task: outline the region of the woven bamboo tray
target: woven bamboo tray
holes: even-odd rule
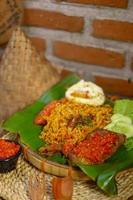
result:
[[[21,156],[18,161],[18,163],[16,169],[8,173],[2,174],[0,174],[0,197],[4,198],[4,200],[30,200],[29,196],[28,195],[28,183],[30,176],[34,177],[36,174],[40,179],[45,177],[46,189],[46,191],[47,197],[43,198],[46,200],[54,200],[52,192],[51,183],[53,176],[50,175],[46,173],[45,174],[40,170],[30,164],[24,160],[23,156]],[[133,200],[131,197],[133,196],[133,169],[129,169],[122,172],[117,175],[116,179],[118,190],[118,195],[113,197],[109,197],[104,194],[95,184],[94,182],[90,181],[74,181],[74,185],[73,196],[72,200]],[[5,132],[3,137],[0,133],[0,137],[14,139],[12,140],[16,140],[16,135],[14,134],[9,133],[5,134]],[[32,152],[29,151],[29,156],[31,157]],[[46,162],[44,163],[48,166]],[[36,161],[37,163],[37,158]]]

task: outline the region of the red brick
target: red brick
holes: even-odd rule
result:
[[[59,1],[63,1],[73,3],[85,4],[89,4],[103,6],[108,6],[120,8],[127,8],[128,2],[128,0],[57,0],[59,3]]]
[[[95,48],[90,46],[89,47],[76,45],[74,44],[64,42],[56,41],[53,46],[54,55],[64,59],[71,60],[84,63],[90,64],[99,65],[107,67],[116,68],[122,68],[124,65],[124,55],[120,53],[99,48]]]
[[[36,48],[39,52],[44,52],[46,48],[46,41],[44,39],[36,37],[32,37],[30,38],[32,43]]]
[[[97,19],[93,21],[93,36],[103,38],[118,40],[125,41],[133,41],[133,23],[119,21],[111,20],[99,20]]]
[[[35,9],[25,9],[24,13],[23,22],[24,25],[40,27],[42,27],[50,29],[56,29],[63,30],[71,32],[81,32],[83,29],[84,25],[84,21],[83,17],[70,16],[64,15],[64,14],[60,12],[50,11]]]
[[[133,97],[133,82],[129,82],[131,81],[116,78],[112,78],[100,76],[96,75],[98,76],[95,76],[95,80],[96,84],[97,84],[103,88],[106,93],[113,94],[117,94],[123,96]]]

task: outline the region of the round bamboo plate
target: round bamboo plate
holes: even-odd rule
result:
[[[64,177],[68,175],[69,166],[65,165],[62,165],[52,161],[47,160],[37,153],[33,151],[29,148],[23,144],[22,145],[23,149],[23,153],[26,160],[30,163],[37,168],[42,171],[53,175],[58,176]],[[79,180],[86,181],[84,180],[89,180],[91,179],[87,176],[81,171],[73,167],[72,170],[72,176],[74,180]]]

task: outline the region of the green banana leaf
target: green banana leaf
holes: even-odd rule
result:
[[[90,166],[84,165],[78,165],[79,168],[87,175],[93,180],[97,182],[98,187],[102,189],[105,193],[109,195],[113,195],[117,194],[117,187],[115,179],[115,177],[117,173],[122,171],[123,170],[133,167],[133,149],[129,151],[123,146],[104,164]]]
[[[34,124],[34,121],[35,117],[40,110],[47,104],[51,101],[57,99],[64,97],[65,92],[67,88],[79,81],[80,79],[79,77],[73,74],[68,76],[67,77],[55,85],[49,90],[42,95],[37,101],[32,104],[33,105],[28,106],[21,111],[14,114],[5,121],[2,126],[6,130],[14,133],[18,133],[20,136],[20,138],[21,142],[29,146],[32,150],[37,151],[44,143],[43,141],[39,139],[39,135],[42,129],[42,127]]]
[[[34,124],[34,119],[38,112],[48,103],[53,100],[63,98],[66,90],[66,89],[81,79],[77,76],[72,74],[68,76],[64,79],[55,85],[41,96],[37,101],[32,104],[33,105],[28,106],[21,111],[14,114],[5,121],[2,126],[6,130],[15,133],[19,133],[21,141],[22,142],[30,147],[33,151],[37,151],[40,146],[44,145],[43,141],[39,139],[39,135],[42,129],[42,127]],[[128,168],[133,167],[133,149],[129,151],[123,146],[120,150],[105,163],[100,165],[86,166],[88,165],[78,165],[79,168],[87,175],[93,180],[96,182],[99,187],[109,195],[113,195],[117,193],[117,189],[115,179],[116,174],[121,171]],[[61,156],[55,155],[52,159],[55,161],[66,162],[64,158],[61,158]]]

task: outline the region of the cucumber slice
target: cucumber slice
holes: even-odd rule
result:
[[[115,124],[111,123],[107,125],[103,128],[111,131],[112,131],[112,127],[113,128]]]
[[[118,122],[110,129],[113,131],[118,133],[122,133],[126,135],[128,137],[126,138],[133,137],[133,125],[130,125],[122,122]]]
[[[126,124],[132,125],[132,121],[131,118],[128,117],[121,114],[117,114],[119,113],[115,114],[111,117],[111,119],[113,124],[116,124],[118,122],[122,122]]]

